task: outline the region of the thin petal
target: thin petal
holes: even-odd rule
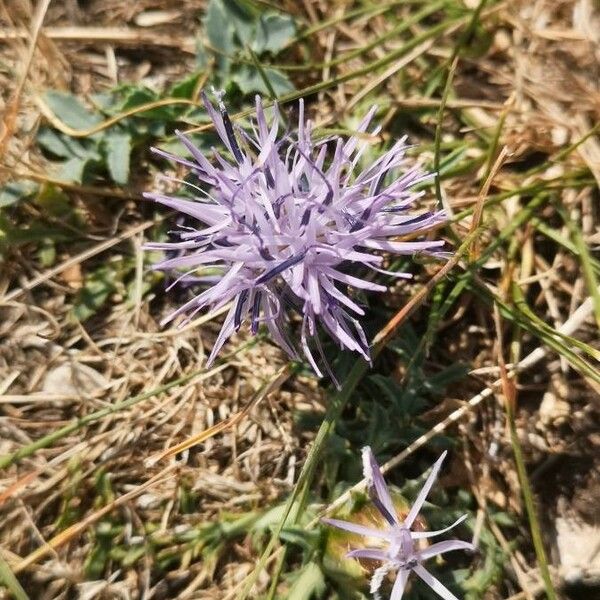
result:
[[[385,561],[389,558],[386,552],[382,550],[365,548],[366,549],[358,549],[350,551],[346,555],[347,558],[361,558],[368,559]]]
[[[390,598],[390,600],[400,600],[404,592],[409,575],[411,570],[405,569],[399,569],[396,580],[394,584]]]
[[[448,589],[424,568],[420,565],[416,565],[413,570],[429,587],[445,600],[460,600],[454,595]]]
[[[206,363],[206,367],[209,368],[213,363],[219,351],[228,339],[235,331],[234,322],[235,310],[235,304],[229,311],[225,319],[221,329]]]
[[[421,552],[419,554],[419,560],[426,560],[432,557],[456,550],[463,550],[474,551],[475,547],[471,543],[459,540],[447,540],[449,541],[444,541],[433,544]]]
[[[420,511],[425,500],[436,478],[442,463],[446,456],[447,452],[445,450],[440,458],[436,462],[433,467],[430,474],[423,487],[420,491],[404,522],[406,527],[411,528],[412,525],[416,517]]]
[[[446,532],[452,529],[462,522],[467,518],[467,515],[463,515],[458,519],[451,525],[443,529],[439,530],[431,531],[415,532],[411,532],[411,536],[413,540],[427,538],[436,536]]]
[[[368,481],[368,485],[373,487],[378,498],[385,511],[380,511],[389,523],[392,525],[399,523],[394,506],[379,466],[370,447],[366,446],[362,451],[363,471],[364,476]]]
[[[327,518],[324,518],[320,520],[325,524],[357,534],[366,537],[373,537],[381,539],[389,539],[390,535],[387,531],[367,527],[362,525],[340,520]]]

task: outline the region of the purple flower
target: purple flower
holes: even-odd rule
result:
[[[401,600],[410,572],[414,572],[439,595],[446,600],[459,600],[445,586],[423,567],[422,562],[430,558],[455,550],[475,550],[474,546],[467,542],[456,540],[438,542],[421,549],[417,547],[419,540],[439,535],[453,528],[465,519],[465,514],[449,527],[436,531],[412,531],[411,529],[436,478],[447,452],[444,452],[434,465],[431,472],[413,505],[404,520],[399,519],[379,467],[370,448],[366,446],[363,450],[363,469],[372,501],[389,526],[384,529],[376,529],[349,522],[326,518],[322,519],[323,523],[363,536],[382,540],[385,548],[372,548],[356,549],[347,553],[346,557],[377,560],[384,563],[376,569],[371,580],[370,590],[376,598],[380,598],[379,590],[386,575],[393,571],[397,573],[390,600]]]
[[[356,273],[363,267],[390,276],[409,278],[410,274],[384,271],[381,251],[405,256],[417,253],[439,254],[444,241],[410,241],[397,239],[418,236],[446,219],[443,211],[413,213],[408,211],[422,194],[414,191],[414,186],[432,177],[414,166],[408,166],[406,138],[402,138],[365,169],[359,172],[359,163],[369,143],[363,138],[375,111],[375,106],[358,126],[359,134],[346,140],[336,136],[314,141],[311,120],[305,120],[303,100],[299,104],[298,130],[294,133],[279,133],[279,112],[276,104],[269,123],[259,96],[256,100],[256,120],[251,134],[233,125],[219,96],[218,110],[204,97],[205,105],[228,154],[224,155],[213,149],[211,161],[182,133],[177,135],[192,157],[188,160],[154,148],[153,151],[190,169],[193,181],[187,183],[196,197],[192,200],[155,193],[145,195],[198,221],[198,227],[181,227],[178,242],[148,244],[147,248],[178,252],[153,267],[179,273],[174,284],[190,280],[207,288],[167,317],[165,323],[184,313],[188,320],[205,308],[216,310],[233,301],[207,363],[211,363],[227,339],[248,319],[254,335],[263,322],[272,336],[291,357],[298,358],[297,347],[287,334],[286,319],[290,308],[301,314],[300,347],[318,376],[322,375],[313,354],[314,348],[325,363],[318,335],[318,326],[335,339],[340,347],[358,352],[368,361],[370,357],[368,340],[358,320],[365,312],[349,292],[350,288],[382,292],[386,287]]]

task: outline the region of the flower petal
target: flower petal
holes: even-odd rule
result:
[[[462,550],[475,551],[475,546],[471,543],[459,540],[447,540],[449,541],[444,541],[433,544],[419,553],[419,560],[426,560],[432,557],[456,550]]]
[[[385,561],[389,559],[388,553],[383,550],[377,549],[372,549],[366,548],[364,549],[358,549],[350,551],[346,555],[347,558],[360,558],[376,560]]]
[[[423,567],[420,565],[416,565],[413,570],[428,586],[445,600],[459,600],[457,597]]]
[[[443,453],[433,466],[432,470],[423,487],[420,491],[404,522],[405,526],[409,528],[411,527],[416,517],[420,511],[425,500],[436,478],[441,467],[441,465],[446,456],[447,452],[445,450]]]
[[[467,515],[463,515],[458,519],[451,525],[443,529],[439,530],[418,532],[411,532],[411,536],[413,540],[427,538],[436,536],[446,532],[452,529],[462,522],[467,518]]]
[[[390,600],[400,600],[404,592],[407,581],[410,574],[410,570],[406,569],[399,569],[396,580],[394,584],[390,598]]]
[[[341,529],[366,537],[373,537],[381,539],[389,539],[390,535],[388,531],[368,527],[354,523],[330,518],[322,518],[321,522],[334,527]]]
[[[399,522],[394,506],[380,468],[370,447],[366,446],[362,451],[363,473],[368,482],[368,486],[373,488],[377,497],[383,508],[379,510],[390,525],[398,524]]]

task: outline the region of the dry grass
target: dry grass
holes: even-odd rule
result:
[[[222,598],[239,586],[257,560],[249,536],[229,543],[210,561],[185,536],[232,514],[263,511],[290,494],[314,432],[295,423],[297,413],[324,413],[328,392],[311,377],[285,371],[286,356],[266,339],[253,340],[243,331],[232,340],[217,368],[206,376],[204,362],[219,325],[219,316],[204,317],[182,330],[162,330],[157,323],[178,301],[144,289],[142,243],[157,219],[138,197],[152,184],[148,164],[142,161],[129,186],[115,193],[106,183],[61,186],[88,226],[77,244],[59,244],[55,267],[43,268],[32,243],[5,248],[0,277],[0,455],[9,455],[65,425],[196,372],[199,377],[89,422],[0,471],[0,553],[35,600],[66,598]],[[600,386],[596,379],[539,335],[524,333],[504,313],[495,315],[482,290],[513,307],[518,304],[511,282],[520,290],[537,318],[597,348],[599,315],[587,298],[594,295],[577,240],[588,250],[599,247],[600,137],[591,129],[600,123],[600,14],[593,0],[490,2],[484,9],[469,53],[460,53],[440,130],[443,152],[463,148],[462,155],[442,181],[442,200],[454,216],[448,239],[462,239],[482,221],[485,230],[461,267],[477,269],[449,311],[436,321],[425,304],[413,319],[425,332],[432,323],[437,340],[428,357],[432,369],[460,361],[471,364],[471,375],[422,418],[431,431],[416,447],[449,427],[462,447],[448,481],[474,493],[481,523],[490,526],[500,546],[509,548],[501,527],[485,518],[489,506],[518,515],[520,535],[529,536],[502,403],[502,358],[512,366],[538,351],[537,360],[514,375],[516,428],[540,503],[547,546],[557,548],[552,530],[557,517],[571,515],[596,526],[600,520],[598,409]],[[42,181],[53,178],[34,141],[42,118],[37,100],[47,88],[69,89],[84,98],[122,82],[142,82],[162,89],[194,68],[194,42],[203,8],[198,2],[92,0],[83,4],[68,0],[34,6],[28,0],[0,2],[0,113],[0,180],[7,181],[17,173],[33,173]],[[335,77],[340,82],[312,96],[310,109],[321,127],[349,126],[374,99],[384,106],[382,139],[394,138],[402,127],[423,146],[422,159],[435,162],[434,141],[446,72],[464,24],[449,25],[437,39],[426,39],[382,68],[355,78],[350,74],[396,51],[408,38],[392,31],[423,6],[398,5],[391,14],[372,14],[343,21],[351,1],[283,3],[307,27],[337,16],[340,20],[310,36],[310,61],[322,66],[291,74],[298,89]],[[72,303],[92,266],[117,260],[125,254],[135,260],[133,301],[115,292],[104,309],[82,324],[71,318]],[[488,597],[534,598],[543,590],[530,543],[512,551],[504,582],[494,583]],[[83,575],[107,523],[121,524],[110,543],[126,550],[144,543],[154,550],[124,566],[112,558],[96,581]],[[175,457],[157,459],[163,452],[222,422],[223,431]],[[9,213],[15,228],[40,215],[41,208],[31,201]],[[393,315],[413,291],[405,286],[391,289],[383,304]],[[390,33],[368,50],[340,64],[327,64]],[[556,585],[562,586],[561,559],[555,552],[549,557]],[[536,190],[548,198],[520,221]],[[285,60],[295,65],[305,60],[294,45]],[[232,426],[226,421],[254,402],[248,415]],[[423,34],[426,26],[417,21],[408,28],[411,39]],[[426,265],[416,285],[421,287],[434,268]],[[264,572],[258,581],[261,594],[270,584]],[[411,446],[391,463],[403,462],[414,450]],[[505,345],[498,344],[496,327],[505,333]],[[402,381],[402,364],[391,375]]]

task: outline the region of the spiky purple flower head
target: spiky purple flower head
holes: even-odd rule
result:
[[[148,244],[150,248],[177,254],[153,266],[157,269],[179,272],[176,282],[205,284],[207,288],[167,317],[165,323],[184,313],[188,320],[204,308],[216,310],[233,301],[207,363],[211,364],[227,339],[248,319],[254,334],[263,322],[276,342],[293,358],[299,358],[297,348],[288,335],[286,324],[289,307],[301,314],[300,345],[305,356],[317,374],[322,375],[310,347],[316,348],[326,366],[318,336],[319,325],[343,348],[355,351],[370,360],[368,340],[357,318],[365,313],[348,291],[352,288],[381,292],[387,287],[356,275],[366,269],[396,277],[409,278],[411,274],[383,271],[381,251],[405,256],[417,253],[437,254],[444,241],[408,241],[397,238],[416,237],[445,220],[443,211],[414,213],[409,210],[421,195],[414,187],[432,176],[408,164],[406,137],[399,140],[368,167],[359,172],[359,163],[368,143],[364,135],[376,110],[372,108],[358,127],[358,134],[345,140],[338,136],[313,140],[311,120],[305,120],[304,105],[300,99],[297,132],[279,134],[280,120],[277,104],[268,122],[260,97],[256,96],[256,121],[251,134],[233,125],[219,96],[218,111],[204,95],[204,104],[226,149],[227,157],[214,149],[212,162],[183,134],[177,135],[192,157],[191,161],[154,148],[155,152],[190,169],[193,178],[194,200],[153,193],[146,196],[193,218],[206,227],[180,229],[177,242]]]
[[[401,600],[411,572],[415,572],[430,588],[445,600],[459,600],[456,596],[451,592],[422,565],[424,561],[451,551],[460,550],[476,551],[471,543],[460,540],[449,540],[435,543],[424,548],[419,548],[418,544],[422,540],[440,535],[452,529],[466,519],[465,514],[448,527],[435,531],[413,531],[413,527],[420,511],[436,479],[447,452],[437,460],[411,508],[402,520],[395,510],[393,501],[380,468],[370,447],[365,447],[362,454],[363,462],[363,471],[371,499],[386,522],[385,526],[378,529],[351,522],[327,518],[321,519],[325,524],[381,542],[382,547],[370,547],[351,550],[345,555],[350,558],[375,560],[383,563],[375,571],[371,580],[370,589],[376,600],[381,600],[380,589],[387,574],[395,571],[396,577],[389,600]]]

